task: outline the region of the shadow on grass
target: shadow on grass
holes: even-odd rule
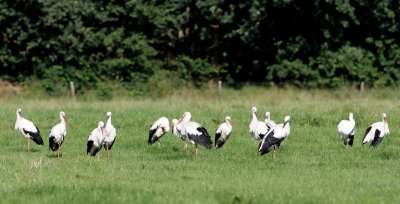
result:
[[[30,153],[28,152],[34,153],[39,152],[39,151],[40,150],[31,148],[30,151],[29,151],[25,148],[21,148],[20,147],[16,148],[12,148],[12,151],[15,152],[24,153],[22,152]]]
[[[58,158],[58,155],[56,154],[51,153],[48,153],[45,155],[49,158]],[[62,155],[60,152],[60,157],[61,159]]]

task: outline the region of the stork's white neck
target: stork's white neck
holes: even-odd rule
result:
[[[60,116],[61,123],[65,125],[65,118],[62,116]]]
[[[225,121],[229,126],[233,126],[232,125],[229,120],[225,120]]]
[[[22,116],[19,114],[19,112],[16,113],[17,115],[15,126],[15,130],[17,130],[19,126],[19,124],[21,120]]]
[[[257,121],[258,119],[258,118],[255,112],[253,112],[252,115],[252,119],[253,121]]]
[[[107,121],[106,124],[106,126],[110,126],[111,124],[111,116],[110,116]]]

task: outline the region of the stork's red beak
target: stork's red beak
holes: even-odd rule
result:
[[[109,116],[106,116],[106,117],[105,119],[106,123],[109,118]]]
[[[63,116],[64,120],[67,121],[69,119],[65,116]]]

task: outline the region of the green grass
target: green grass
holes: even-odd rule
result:
[[[364,94],[353,91],[344,92],[284,90],[253,88],[246,88],[241,91],[226,90],[220,95],[214,92],[171,96],[167,98],[151,100],[125,98],[106,102],[100,101],[71,101],[67,99],[31,100],[15,97],[0,99],[0,193],[2,203],[74,203],[93,202],[108,203],[302,203],[398,203],[400,199],[400,147],[398,121],[400,120],[399,91],[373,90]],[[166,116],[170,119],[180,117],[184,111],[191,111],[193,120],[204,125],[212,135],[217,125],[212,119],[222,121],[226,115],[231,116],[234,126],[234,130],[225,148],[208,150],[200,146],[200,157],[194,157],[194,146],[190,145],[190,152],[182,153],[183,142],[171,134],[164,136],[161,149],[147,144],[148,130],[152,123],[161,116]],[[271,111],[274,120],[280,123],[285,115],[291,115],[291,134],[278,151],[276,160],[272,160],[272,153],[261,157],[257,152],[257,143],[248,132],[252,106],[256,106],[260,112]],[[117,140],[108,159],[103,150],[99,161],[86,155],[86,143],[88,134],[96,127],[99,120],[104,120],[107,111],[113,111],[113,123],[117,129]],[[44,146],[33,145],[33,152],[26,153],[26,141],[14,128],[16,107],[22,108],[25,117],[31,120],[40,128],[45,142]],[[363,134],[368,125],[381,119],[381,112],[387,112],[391,132],[377,149],[361,145]],[[48,148],[48,135],[50,127],[59,122],[58,112],[64,110],[69,118],[67,129],[67,139],[62,147],[62,157],[58,160]],[[356,124],[355,145],[346,152],[335,131],[339,121],[348,117],[350,110],[354,113]]]

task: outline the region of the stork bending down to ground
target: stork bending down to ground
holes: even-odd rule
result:
[[[23,136],[27,138],[27,148],[29,152],[30,150],[30,139],[32,139],[35,143],[39,145],[43,145],[43,141],[38,128],[30,121],[22,117],[22,110],[18,108],[16,112],[17,119],[16,120],[15,126],[15,130],[19,130],[22,134]]]
[[[215,132],[215,147],[219,148],[223,146],[227,140],[228,140],[232,130],[232,126],[231,119],[229,116],[226,116],[225,121],[219,125]]]
[[[153,123],[151,127],[150,126],[149,135],[148,144],[153,144],[156,142],[158,142],[158,146],[160,147],[160,140],[162,136],[166,134],[170,130],[170,126],[168,118],[164,117],[161,117]]]
[[[367,128],[365,134],[363,141],[363,145],[369,142],[371,142],[371,146],[376,147],[379,145],[384,138],[385,135],[390,133],[389,130],[387,119],[387,117],[385,113],[383,113],[382,116],[382,120],[383,121],[374,123]]]
[[[66,121],[67,119],[65,114],[62,110],[59,114],[59,115],[61,122],[59,123],[53,127],[51,129],[49,136],[49,148],[53,151],[57,151],[58,158],[60,158],[60,152],[61,146],[63,142],[65,139],[67,133],[66,130]]]
[[[281,142],[285,140],[288,136],[290,133],[290,126],[289,122],[290,120],[290,116],[285,116],[284,121],[284,123],[279,124],[272,128],[263,139],[259,147],[259,151],[261,155],[265,154],[269,152],[273,149],[274,151],[273,158],[276,159],[276,148],[280,146]]]
[[[104,144],[105,133],[104,130],[104,123],[101,121],[99,121],[97,128],[94,129],[90,134],[88,138],[87,147],[87,154],[89,154],[94,157],[97,153],[97,160],[99,160],[100,156],[100,150]]]
[[[195,155],[198,156],[199,152],[197,145],[199,144],[207,148],[207,149],[211,149],[212,145],[212,142],[210,137],[206,129],[198,123],[196,122],[190,121],[191,117],[191,113],[190,112],[186,112],[182,115],[184,116],[179,120],[178,125],[178,126],[181,125],[180,130],[181,128],[180,134],[187,140],[191,142],[195,145]]]
[[[116,130],[114,126],[112,125],[111,120],[112,113],[111,112],[107,112],[106,116],[105,135],[104,141],[104,145],[103,145],[106,150],[107,156],[108,158],[109,156],[109,152],[111,149],[116,139]]]
[[[188,140],[185,135],[182,135],[181,133],[182,125],[177,119],[173,119],[172,122],[172,133],[176,136],[180,138],[185,142],[183,150],[184,150],[185,153],[186,151],[188,146],[187,142]]]
[[[355,121],[353,115],[353,113],[349,113],[349,120],[341,120],[337,127],[337,129],[339,136],[344,142],[345,148],[348,149],[349,145],[352,146],[353,144],[354,137]]]

